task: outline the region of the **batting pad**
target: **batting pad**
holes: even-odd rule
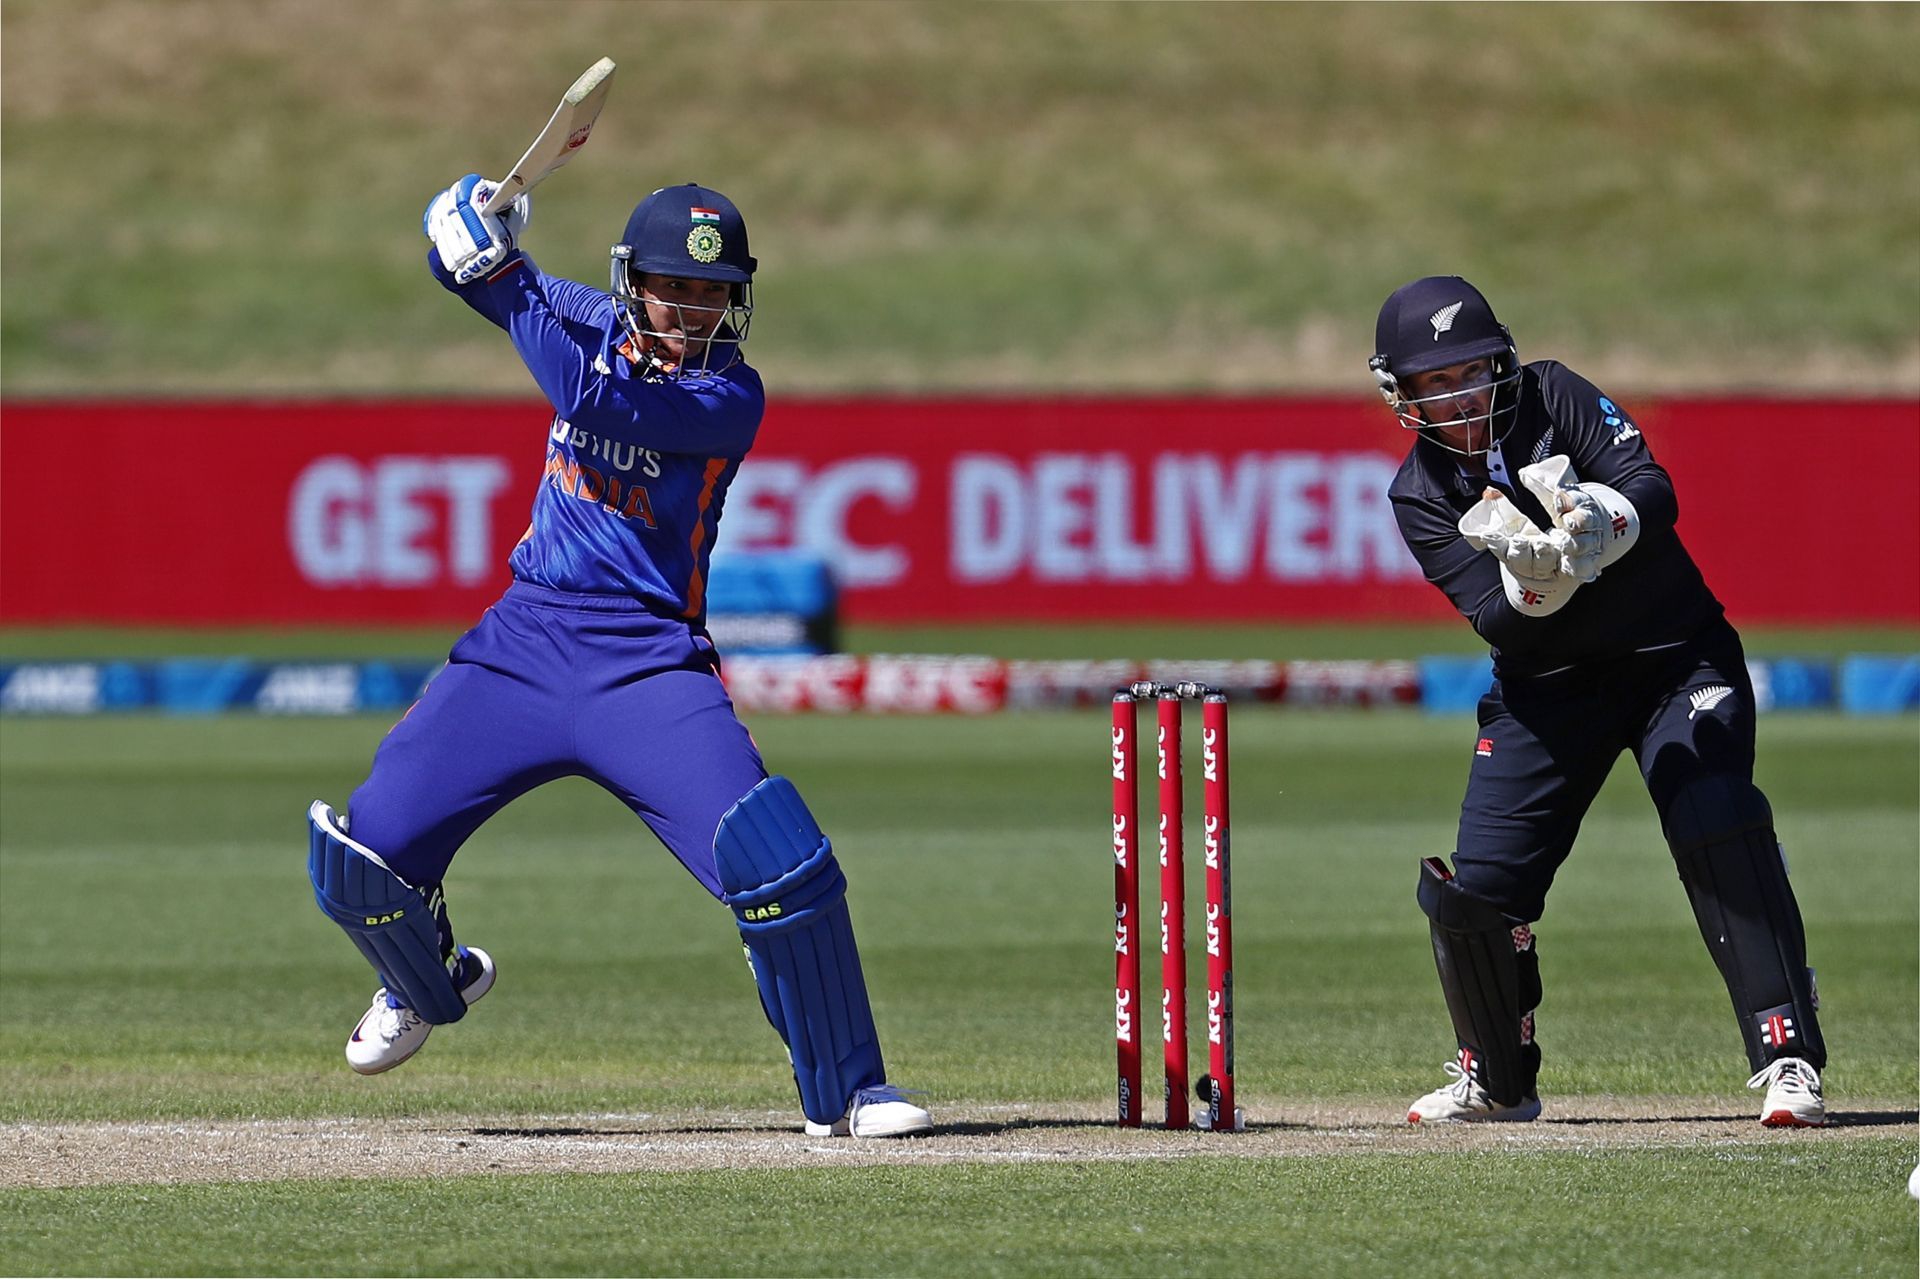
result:
[[[467,1005],[454,985],[441,955],[433,913],[422,894],[395,875],[375,853],[346,836],[330,806],[316,800],[309,809],[310,837],[309,873],[320,909],[343,928],[378,972],[389,991],[430,1024],[444,1024],[461,1019]]]
[[[1743,777],[1717,773],[1692,780],[1677,793],[1663,815],[1666,836],[1703,937],[1723,977],[1740,1023],[1750,1062],[1755,1072],[1779,1057],[1800,1057],[1823,1070],[1826,1056],[1818,1024],[1811,972],[1807,967],[1804,926],[1775,834],[1772,811],[1763,794]]]
[[[830,845],[790,781],[778,776],[763,780],[722,817],[715,835],[716,867],[727,905],[734,910],[767,1016],[788,1047],[806,1118],[828,1125],[843,1117],[855,1090],[884,1082],[885,1074],[845,897],[846,882]]]

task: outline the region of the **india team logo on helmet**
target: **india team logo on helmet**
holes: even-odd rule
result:
[[[692,183],[655,190],[636,206],[615,249],[617,264],[639,272],[750,284],[757,264],[749,251],[747,228],[735,204],[720,192]]]
[[[708,265],[718,260],[725,246],[719,227],[721,216],[718,210],[695,206],[690,209],[691,228],[686,238],[687,252],[697,262]]]

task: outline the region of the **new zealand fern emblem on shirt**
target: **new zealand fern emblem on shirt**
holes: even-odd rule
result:
[[[1730,687],[1717,685],[1703,688],[1690,694],[1689,699],[1693,708],[1688,717],[1690,721],[1697,715],[1711,710],[1722,701],[1731,696],[1733,691]]]

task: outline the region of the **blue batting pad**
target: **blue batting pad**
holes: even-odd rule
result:
[[[767,1016],[788,1046],[806,1117],[827,1125],[841,1119],[856,1089],[884,1082],[885,1074],[845,897],[845,879],[830,845],[789,780],[772,776],[760,783],[723,815],[715,835],[716,866],[727,904],[734,910]]]
[[[318,800],[309,809],[310,837],[309,873],[318,907],[344,930],[379,973],[389,992],[431,1024],[443,1024],[459,1020],[467,1008],[442,959],[433,912],[420,892],[397,877],[370,850],[350,839],[339,825],[331,808]]]

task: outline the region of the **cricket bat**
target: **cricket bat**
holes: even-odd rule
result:
[[[517,196],[534,188],[569,161],[588,138],[609,93],[616,64],[603,56],[576,80],[567,91],[545,127],[479,211],[489,215],[501,213]]]

